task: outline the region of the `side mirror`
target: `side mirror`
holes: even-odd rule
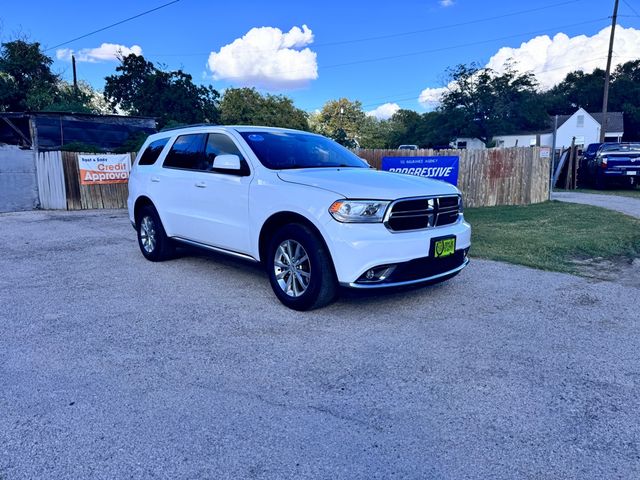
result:
[[[240,170],[241,166],[240,159],[238,155],[230,154],[222,154],[224,155],[219,155],[214,158],[213,167],[214,169],[233,170]]]

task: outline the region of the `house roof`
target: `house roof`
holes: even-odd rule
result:
[[[607,112],[607,132],[624,132],[624,119],[623,112]],[[558,128],[562,125],[572,117],[576,113],[569,115],[558,115]],[[597,123],[598,122],[601,126],[603,122],[603,116],[602,112],[592,113],[588,112],[594,119]],[[552,116],[552,130],[554,120]]]
[[[620,132],[624,132],[624,116],[623,112],[608,112],[607,133]],[[548,128],[535,131],[528,130],[518,131],[507,134],[498,134],[494,136],[499,137],[522,136],[553,133],[555,120],[555,116],[549,116]],[[576,114],[578,110],[570,115],[558,115],[558,128],[560,127]],[[602,125],[602,112],[595,113],[587,112],[598,124]]]

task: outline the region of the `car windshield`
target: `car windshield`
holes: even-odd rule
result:
[[[319,135],[282,131],[249,131],[240,133],[264,166],[270,169],[286,169],[332,167],[345,167],[368,168],[368,164],[347,149],[333,141]]]
[[[599,149],[602,144],[598,143],[594,143],[596,144],[592,144],[588,145],[588,147],[586,151],[586,153],[594,153]]]
[[[601,149],[601,152],[613,152],[617,151],[624,152],[629,151],[640,152],[640,143],[627,143],[623,144],[604,144]]]

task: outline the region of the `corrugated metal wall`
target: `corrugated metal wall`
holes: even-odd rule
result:
[[[40,207],[44,209],[67,209],[67,200],[63,167],[61,151],[53,152],[40,152],[37,159],[37,175],[40,203]]]

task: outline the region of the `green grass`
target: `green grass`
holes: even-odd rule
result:
[[[574,273],[580,273],[576,261],[598,258],[609,260],[629,260],[640,257],[640,220],[615,212],[592,206],[558,202],[547,202],[539,204],[522,206],[506,206],[465,209],[465,218],[472,226],[472,256],[513,263],[546,270]]]
[[[575,190],[568,190],[570,191],[580,193],[598,194],[605,195],[611,195],[628,197],[640,199],[640,189],[610,189],[600,190],[580,188]],[[558,189],[554,189],[554,191],[561,192],[568,191],[566,190]]]

